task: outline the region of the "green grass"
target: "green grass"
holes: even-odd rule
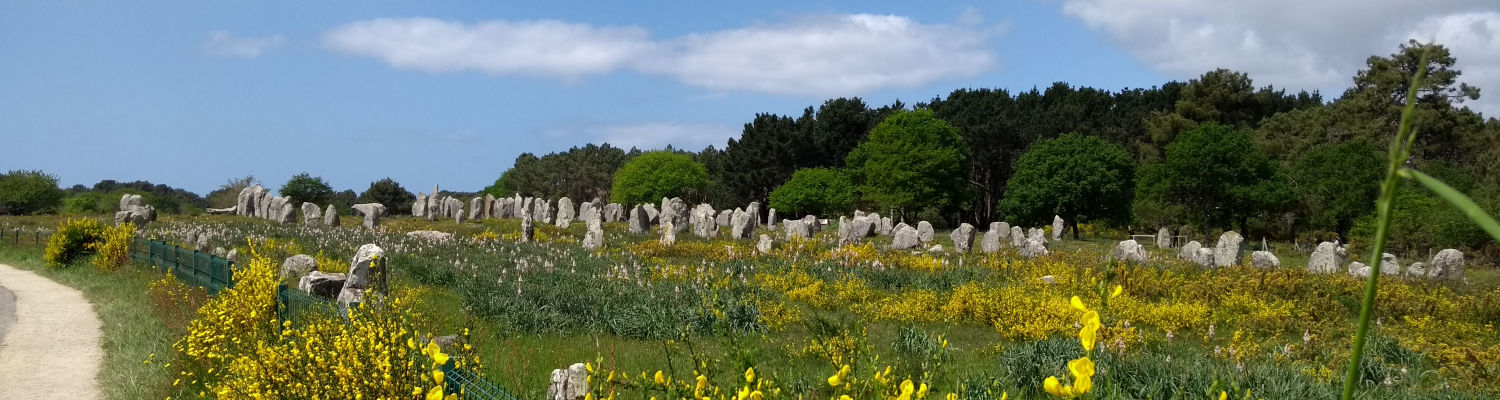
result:
[[[78,289],[92,304],[102,323],[101,344],[104,352],[99,379],[101,390],[108,399],[132,400],[141,399],[164,398],[171,381],[168,371],[155,363],[142,363],[155,353],[157,360],[169,359],[171,343],[177,338],[153,311],[146,286],[160,276],[145,266],[133,263],[111,274],[103,275],[89,265],[86,259],[66,268],[46,268],[40,246],[14,247],[7,242],[0,245],[0,262],[34,272],[65,285]]]

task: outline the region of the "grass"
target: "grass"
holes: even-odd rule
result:
[[[160,359],[170,354],[170,344],[177,339],[154,312],[146,286],[160,276],[149,268],[133,263],[104,277],[85,260],[66,268],[46,268],[40,246],[15,246],[7,242],[0,245],[0,262],[33,272],[78,290],[91,302],[102,323],[101,343],[104,353],[99,376],[100,389],[108,399],[132,400],[164,397],[171,380],[167,371],[158,365],[144,363],[153,353]]]

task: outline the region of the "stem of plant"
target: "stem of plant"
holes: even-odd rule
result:
[[[1352,400],[1358,381],[1359,369],[1368,337],[1370,321],[1374,310],[1380,273],[1379,265],[1385,246],[1390,225],[1395,197],[1401,179],[1398,174],[1410,153],[1410,146],[1414,141],[1412,119],[1416,101],[1416,93],[1425,75],[1427,64],[1427,51],[1424,51],[1408,91],[1397,134],[1390,145],[1387,175],[1382,185],[1377,207],[1376,229],[1373,241],[1371,257],[1367,261],[1371,262],[1358,322],[1357,329],[1349,364],[1346,370],[1341,399]]]

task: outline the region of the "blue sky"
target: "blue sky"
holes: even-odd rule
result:
[[[758,112],[793,114],[832,97],[859,96],[876,105],[921,102],[964,87],[997,87],[1024,90],[1058,81],[1110,89],[1154,86],[1170,80],[1187,80],[1218,66],[1247,72],[1259,85],[1322,90],[1328,98],[1340,93],[1366,56],[1391,53],[1406,38],[1434,39],[1452,48],[1468,81],[1488,95],[1469,105],[1493,116],[1500,90],[1500,6],[1472,0],[1438,0],[1418,6],[1395,0],[1306,2],[1271,1],[1229,5],[1167,0],[1027,0],[988,2],[660,2],[644,6],[624,2],[566,3],[426,2],[393,0],[366,2],[6,2],[0,5],[0,143],[0,170],[41,169],[59,176],[64,186],[144,179],[206,193],[229,179],[252,174],[270,188],[303,171],[324,177],[337,189],[363,190],[371,181],[390,176],[415,192],[436,184],[455,190],[477,190],[491,183],[521,152],[546,153],[595,141],[645,148],[721,146]]]

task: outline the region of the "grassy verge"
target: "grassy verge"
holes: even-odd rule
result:
[[[81,291],[91,302],[102,323],[102,344],[104,352],[99,378],[102,391],[108,399],[136,399],[163,398],[171,380],[166,370],[155,364],[144,363],[153,353],[160,359],[170,354],[170,346],[175,337],[152,310],[147,285],[160,276],[148,268],[134,263],[111,274],[104,275],[88,265],[86,260],[67,268],[46,268],[40,247],[27,246],[19,248],[0,244],[0,262],[33,272]]]

